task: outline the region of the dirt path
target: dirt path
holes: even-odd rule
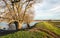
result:
[[[60,36],[56,34],[55,33],[45,29],[39,28],[35,28],[28,30],[32,32],[37,31],[42,31],[50,35],[55,38],[60,38]]]

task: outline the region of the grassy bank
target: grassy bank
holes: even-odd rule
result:
[[[35,25],[37,26],[35,27],[40,28],[47,29],[59,35],[60,35],[60,28],[59,28],[52,24],[48,22],[41,22]]]
[[[47,34],[43,32],[34,32],[24,31],[21,31],[17,32],[13,34],[6,35],[2,37],[1,35],[0,38],[44,38],[48,37],[53,38]]]

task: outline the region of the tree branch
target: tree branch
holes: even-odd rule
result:
[[[3,19],[7,19],[12,20],[10,18],[2,17],[0,17],[0,19],[3,18]]]
[[[29,1],[27,5],[26,4],[25,10],[23,15],[23,19],[24,21],[24,17],[27,10],[27,8],[29,4]]]
[[[15,10],[11,8],[11,5],[7,4],[5,0],[3,0],[5,3],[9,11],[11,16],[13,17],[11,18],[15,19],[16,15],[17,16],[15,12],[13,11]],[[11,14],[13,13],[15,13],[15,17]]]

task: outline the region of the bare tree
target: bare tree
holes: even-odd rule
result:
[[[30,28],[30,24],[29,26],[30,22],[32,22],[34,17],[34,12],[30,10],[28,11],[27,12],[24,17],[24,21],[27,25],[29,29]]]
[[[6,5],[7,11],[5,11],[5,13],[2,14],[2,16],[0,16],[0,18],[1,20],[0,21],[7,21],[10,24],[11,22],[17,23],[18,26],[17,26],[17,30],[20,30],[22,27],[23,22],[27,23],[29,25],[29,23],[33,20],[33,17],[34,15],[33,15],[34,13],[31,10],[29,11],[29,10],[32,6],[34,4],[34,0],[3,0]],[[7,11],[8,11],[8,12]]]

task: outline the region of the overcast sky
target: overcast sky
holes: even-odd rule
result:
[[[38,3],[34,5],[35,15],[34,19],[37,20],[41,20],[54,19],[60,19],[60,0],[42,0],[42,2],[40,3]],[[3,1],[0,1],[0,6],[2,5],[3,7],[5,5]],[[0,7],[0,11],[1,12],[3,12],[5,8],[1,7],[3,8],[2,11]]]
[[[60,0],[43,0],[41,3],[37,4],[34,6],[35,10],[35,18],[34,19],[42,20],[51,19],[60,19]]]

